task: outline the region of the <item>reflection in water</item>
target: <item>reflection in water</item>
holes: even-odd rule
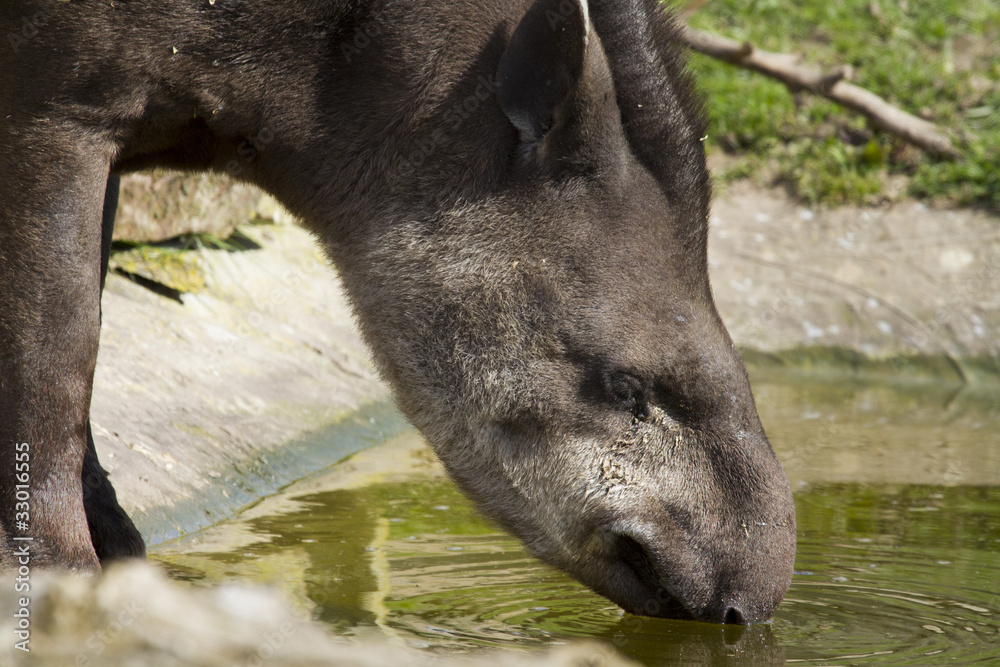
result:
[[[760,417],[795,490],[811,483],[919,484],[953,486],[1000,486],[1000,389],[995,385],[967,388],[959,386],[924,383],[892,384],[874,383],[836,376],[823,381],[792,382],[788,376],[755,375],[754,388]]]
[[[181,579],[212,582],[232,577],[279,582],[305,608],[343,636],[387,635],[436,652],[488,646],[525,649],[577,637],[601,638],[644,665],[934,664],[1000,660],[1000,499],[996,434],[1000,432],[997,397],[956,396],[924,387],[899,390],[883,386],[806,385],[784,382],[756,384],[762,417],[797,489],[799,548],[793,585],[771,624],[743,628],[650,619],[623,614],[617,607],[527,555],[520,543],[483,521],[436,467],[426,464],[426,450],[411,436],[362,453],[323,478],[312,479],[258,505],[240,519],[157,549],[155,554]],[[934,476],[933,465],[954,474]]]

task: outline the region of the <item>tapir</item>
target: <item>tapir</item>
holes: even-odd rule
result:
[[[100,331],[100,310],[120,174],[151,168],[217,171],[256,185],[282,202],[321,243],[344,284],[362,334],[401,411],[427,438],[455,482],[487,516],[520,538],[531,552],[634,614],[725,623],[753,624],[768,619],[790,585],[795,547],[795,513],[789,485],[759,419],[745,367],[715,308],[706,265],[710,187],[704,150],[706,119],[680,50],[677,25],[655,0],[120,0],[3,0],[0,11],[0,562],[12,567],[29,547],[32,565],[95,571],[110,560],[144,555],[143,542],[100,466],[89,426],[89,410]]]

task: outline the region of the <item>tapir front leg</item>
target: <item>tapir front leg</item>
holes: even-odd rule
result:
[[[7,117],[0,125],[5,145],[4,161],[0,161],[0,566],[18,566],[30,551],[30,566],[60,566],[83,570],[99,569],[86,518],[80,479],[87,445],[88,414],[99,339],[101,217],[112,150],[93,133],[59,123]]]
[[[84,505],[92,543],[102,565],[117,559],[145,556],[145,546],[140,533],[126,513],[118,503],[116,493],[98,459],[91,428],[88,422],[87,435],[87,450],[83,461],[82,480]],[[107,272],[117,206],[120,180],[117,176],[112,176],[108,181],[105,193],[101,231],[101,279],[100,284],[102,293]]]

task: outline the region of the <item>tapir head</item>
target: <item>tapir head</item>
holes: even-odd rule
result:
[[[532,552],[635,614],[747,624],[768,619],[790,583],[795,546],[795,517],[789,485],[759,421],[744,366],[716,311],[708,279],[706,248],[709,186],[702,146],[703,120],[670,43],[674,30],[653,2],[614,2],[588,10],[585,0],[538,0],[509,34],[495,67],[496,87],[478,122],[495,124],[508,143],[481,146],[481,151],[504,151],[504,172],[479,199],[467,199],[431,216],[388,224],[346,264],[345,277],[374,356],[402,408],[432,443],[453,478],[487,514],[522,539]]]

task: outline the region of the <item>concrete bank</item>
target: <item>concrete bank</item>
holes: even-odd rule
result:
[[[182,254],[190,269],[202,277],[204,286],[196,292],[166,298],[120,275],[110,273],[103,299],[103,328],[92,406],[92,422],[100,459],[109,471],[122,503],[150,544],[213,523],[289,482],[395,433],[405,426],[373,370],[333,271],[310,236],[292,224],[242,226],[241,230],[262,248],[237,252],[203,250]]]
[[[968,383],[1000,380],[1000,216],[969,209],[937,209],[909,200],[883,207],[808,208],[788,198],[782,191],[763,189],[740,182],[728,188],[713,204],[709,251],[712,282],[720,313],[750,364],[783,364],[930,377]]]

